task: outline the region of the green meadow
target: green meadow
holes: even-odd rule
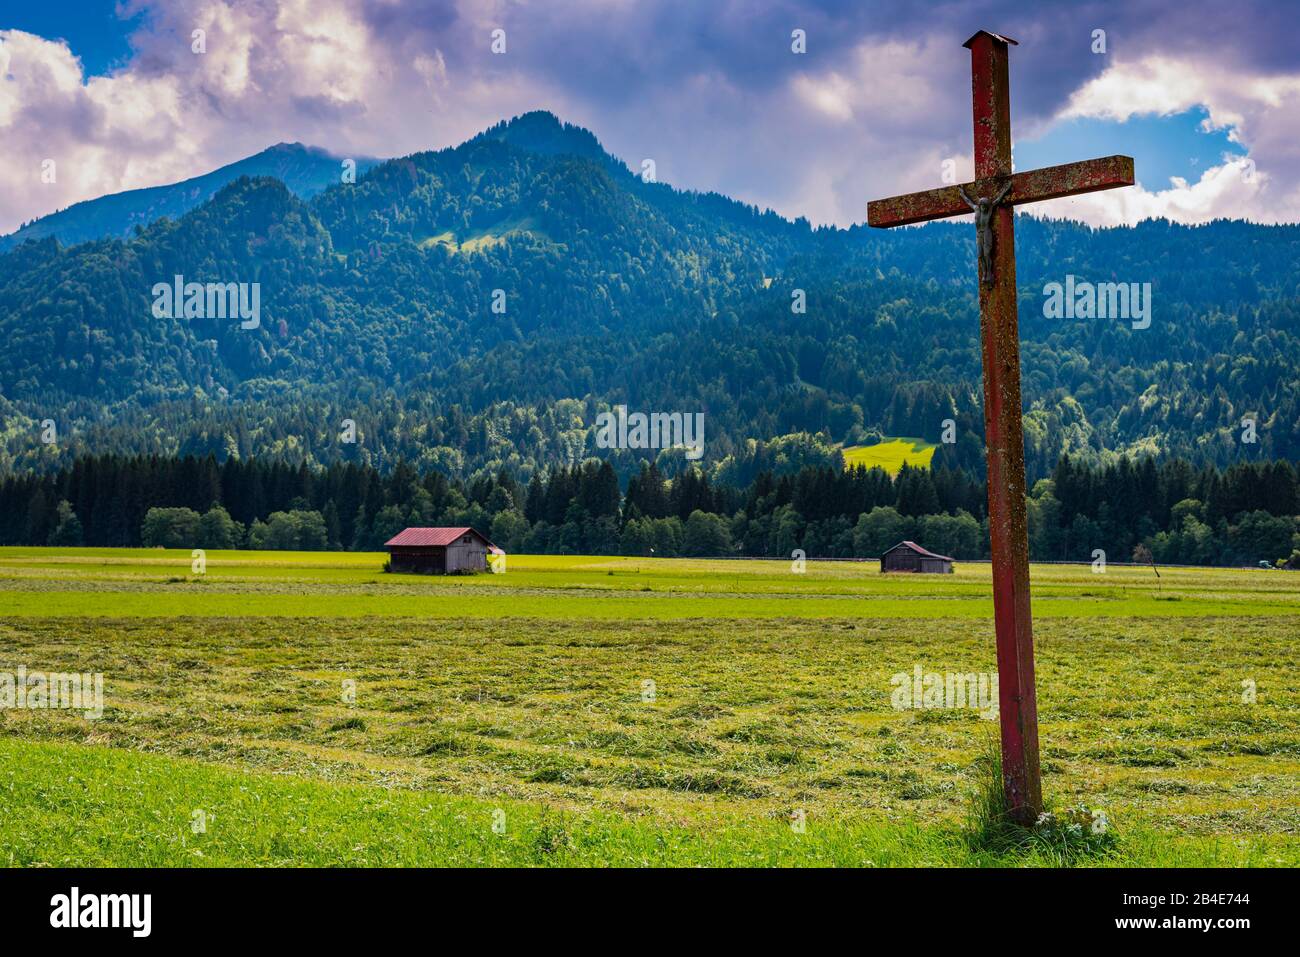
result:
[[[1057,810],[1080,804],[1105,810],[1114,840],[1078,853],[1032,839],[1011,846],[980,843],[967,818],[996,725],[973,708],[895,709],[896,675],[995,671],[988,565],[961,563],[953,576],[881,576],[874,562],[811,562],[797,575],[789,562],[509,556],[506,574],[440,578],[384,575],[379,553],[209,552],[197,574],[189,552],[153,550],[0,548],[0,671],[103,673],[104,715],[96,721],[65,709],[0,709],[0,862],[16,865],[890,865],[1300,866],[1300,683],[1296,683],[1300,576],[1267,570],[1108,568],[1033,566],[1044,790]]]

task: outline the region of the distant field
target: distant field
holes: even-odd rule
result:
[[[841,449],[846,468],[858,465],[868,468],[879,467],[895,476],[905,463],[915,467],[929,468],[936,446],[921,439],[913,438],[888,438],[877,445],[865,446],[851,446]]]
[[[506,575],[446,579],[382,575],[377,554],[211,552],[204,576],[191,575],[188,551],[0,548],[0,670],[102,672],[106,713],[96,722],[63,710],[0,710],[0,862],[19,864],[552,864],[1056,864],[1037,849],[996,854],[968,846],[961,826],[975,758],[997,729],[970,710],[894,710],[891,676],[912,671],[987,672],[994,670],[988,565],[959,565],[955,576],[880,576],[872,563],[809,563],[806,575],[792,574],[790,563],[511,556]],[[1142,569],[1033,566],[1045,788],[1059,807],[1079,801],[1106,809],[1121,839],[1097,864],[1300,864],[1300,688],[1295,680],[1300,619],[1300,574],[1244,570],[1169,569],[1160,580]],[[194,810],[211,818],[203,834],[190,828]],[[789,828],[792,810],[807,816],[804,834]],[[1243,681],[1255,682],[1257,701],[1242,701]]]
[[[192,574],[189,550],[0,548],[0,597],[5,615],[16,617],[384,617],[571,620],[808,619],[990,619],[992,612],[989,565],[958,562],[953,576],[883,576],[876,562],[809,562],[807,574],[792,574],[790,562],[566,556],[509,556],[507,574],[439,577],[383,574],[383,553],[208,551],[204,575]],[[1035,565],[1034,613],[1038,618],[1262,616],[1300,616],[1300,575],[1245,569],[1164,569],[1159,579],[1145,568],[1111,566],[1105,575],[1090,574],[1088,566]]]

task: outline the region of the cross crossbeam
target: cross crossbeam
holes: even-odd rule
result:
[[[1001,204],[1013,206],[1059,198],[1134,184],[1134,160],[1127,156],[1112,156],[1015,173],[1010,177],[1011,189]],[[964,184],[933,189],[870,202],[868,206],[868,225],[881,228],[908,225],[969,213],[970,209],[959,193],[963,188],[969,195],[987,197],[997,193],[1004,181],[1004,177],[991,177]]]
[[[978,267],[989,524],[998,672],[1003,785],[1010,814],[1021,823],[1032,824],[1042,807],[1029,576],[1017,305],[1014,251],[1014,206],[1134,184],[1133,158],[1115,156],[1018,173],[1012,171],[1009,108],[1008,52],[1013,40],[982,30],[964,44],[971,50],[975,182],[873,201],[868,206],[868,223],[874,227],[895,227],[975,212],[979,253]]]

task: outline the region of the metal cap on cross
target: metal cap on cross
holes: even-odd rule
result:
[[[981,30],[963,44],[971,50],[974,133],[974,182],[869,202],[868,224],[883,229],[975,212],[977,232],[988,500],[1000,707],[1003,784],[1013,819],[1026,824],[1034,822],[1042,808],[1029,577],[1014,245],[1014,206],[1134,184],[1133,158],[1119,155],[1022,172],[1012,171],[1007,52],[1017,41]]]

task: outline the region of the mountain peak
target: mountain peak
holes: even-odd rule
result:
[[[554,112],[539,109],[525,112],[514,117],[509,120],[504,120],[497,124],[510,128],[524,127],[529,125],[540,126],[548,126],[558,130],[571,125],[564,123]]]
[[[277,156],[288,158],[295,157],[324,157],[332,160],[341,158],[324,148],[295,141],[296,142],[279,142],[254,155],[270,157]],[[359,161],[363,160],[367,163],[377,162],[373,157],[356,157]]]
[[[488,139],[495,139],[531,152],[554,155],[573,155],[608,162],[614,160],[603,148],[594,134],[582,127],[564,122],[555,114],[545,110],[534,110],[498,123],[477,136],[471,142]]]

